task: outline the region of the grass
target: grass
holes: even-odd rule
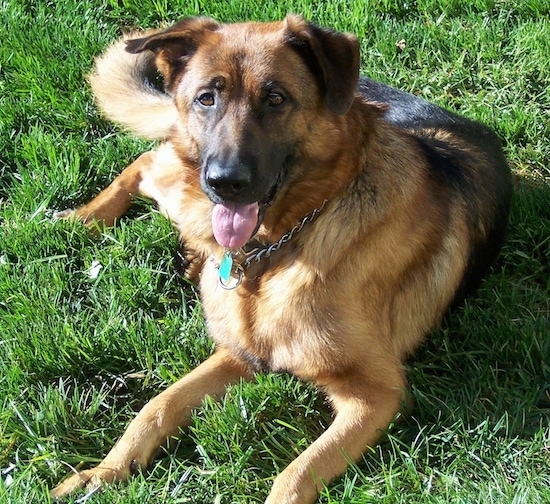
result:
[[[125,29],[152,26],[188,15],[209,14],[221,20],[275,19],[296,11],[321,24],[356,33],[361,39],[363,72],[489,124],[502,136],[508,160],[518,178],[508,243],[491,276],[463,308],[448,316],[407,365],[416,410],[396,424],[384,441],[322,494],[321,503],[550,503],[550,33],[549,0],[456,0],[290,1],[169,2],[165,0],[106,0],[93,2],[10,0],[0,3],[0,367],[0,503],[49,502],[47,490],[68,472],[67,464],[94,463],[104,455],[142,403],[207,357],[211,350],[195,291],[176,277],[171,259],[177,243],[169,225],[147,201],[110,231],[94,238],[77,224],[52,221],[52,211],[85,201],[149,145],[121,134],[97,115],[84,79],[94,56]],[[276,474],[330,423],[330,413],[319,394],[291,377],[266,375],[255,384],[235,385],[221,403],[205,402],[191,430],[182,437],[175,451],[153,466],[149,474],[90,498],[93,503],[262,503]],[[103,266],[97,277],[89,274],[95,260]],[[404,39],[406,47],[398,50],[395,42]]]

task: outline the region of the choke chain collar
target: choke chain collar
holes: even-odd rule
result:
[[[280,249],[284,244],[292,240],[294,236],[300,232],[307,224],[312,222],[325,207],[327,200],[324,200],[320,207],[315,209],[281,237],[277,242],[261,245],[254,247],[247,251],[243,248],[237,249],[226,249],[222,258],[217,266],[219,283],[221,287],[227,290],[232,290],[238,287],[241,283],[246,270],[253,264],[257,264],[263,259],[269,257],[273,253]]]

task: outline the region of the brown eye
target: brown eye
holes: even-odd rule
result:
[[[269,106],[273,106],[274,107],[282,105],[285,101],[285,97],[281,94],[276,92],[270,92],[268,96],[268,102]]]
[[[214,93],[207,92],[198,96],[197,100],[202,106],[207,107],[212,107],[215,103]]]

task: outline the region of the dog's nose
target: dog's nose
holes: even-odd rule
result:
[[[243,195],[250,186],[252,177],[250,169],[244,163],[238,163],[230,164],[215,162],[209,163],[205,176],[205,181],[209,189],[219,197],[228,200],[234,200]]]

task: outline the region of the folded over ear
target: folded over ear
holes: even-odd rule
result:
[[[359,66],[360,62],[359,45],[356,37],[350,34],[338,32],[329,29],[321,28],[304,20],[301,16],[290,15],[285,18],[287,36],[287,41],[303,59],[318,81],[325,98],[327,107],[336,114],[345,114],[351,105],[353,100],[359,77]]]
[[[159,70],[163,75],[166,88],[170,89],[175,77],[179,74],[200,44],[205,33],[209,31],[216,31],[220,26],[214,19],[203,17],[193,17],[184,19],[172,26],[164,30],[155,32],[150,35],[141,38],[131,39],[126,42],[126,51],[136,54],[146,50],[152,51],[156,56],[156,64]]]

